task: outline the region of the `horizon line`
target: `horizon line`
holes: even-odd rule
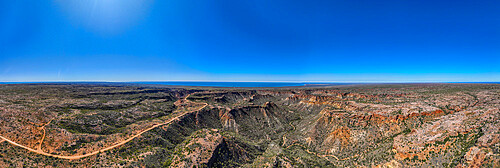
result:
[[[218,80],[175,80],[155,81],[157,80],[151,81],[123,81],[91,80],[55,80],[53,81],[0,81],[0,83],[59,83],[84,82],[88,82],[119,83],[129,83],[152,82],[239,82],[243,83],[245,82],[252,83],[250,82],[260,83],[258,82],[267,83],[500,83],[500,81],[240,81]]]

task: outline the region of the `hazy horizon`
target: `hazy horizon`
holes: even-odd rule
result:
[[[204,83],[202,82],[211,83],[293,83],[316,84],[370,84],[399,83],[403,84],[408,83],[500,83],[500,82],[496,81],[486,82],[478,82],[470,81],[472,82],[462,81],[405,81],[198,81],[194,80],[188,81],[181,80],[163,81],[102,81],[94,80],[96,81],[88,80],[82,80],[80,81],[0,81],[0,84],[21,83],[166,83],[170,82],[177,83],[175,82],[183,83],[181,82]]]

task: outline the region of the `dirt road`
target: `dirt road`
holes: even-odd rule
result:
[[[43,155],[53,157],[64,159],[71,159],[69,160],[80,159],[86,157],[92,156],[118,147],[138,137],[144,133],[149,131],[155,128],[168,124],[170,124],[172,121],[177,120],[181,117],[189,113],[195,112],[200,110],[204,108],[209,104],[205,103],[204,104],[201,108],[194,110],[185,112],[175,117],[170,119],[163,123],[157,124],[150,127],[131,137],[116,144],[93,152],[82,155],[78,155],[68,156],[52,154],[42,151],[40,147],[37,151],[37,149],[34,149],[15,142],[7,138],[0,135],[0,142],[6,141],[7,142],[15,146],[17,146],[25,149],[31,152],[32,152]],[[191,94],[184,98],[184,100],[188,101],[187,99]]]

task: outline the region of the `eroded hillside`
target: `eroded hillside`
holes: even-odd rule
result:
[[[201,167],[500,167],[500,85],[490,84],[422,84],[350,85],[315,87],[271,88],[210,88],[99,84],[37,84],[33,85],[0,85],[0,167]]]

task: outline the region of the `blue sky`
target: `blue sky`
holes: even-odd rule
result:
[[[242,1],[226,0],[203,1],[195,0],[170,0],[164,1],[140,0],[80,0],[14,1],[0,0],[0,81],[159,81],[182,80],[221,81],[287,81],[414,82],[500,81],[500,1],[482,1],[390,0],[384,1],[362,0],[327,0],[323,1],[265,0]]]

